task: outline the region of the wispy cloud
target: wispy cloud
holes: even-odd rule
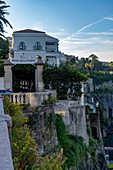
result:
[[[34,23],[33,28],[34,30],[38,30],[41,31],[39,30],[44,31],[44,27],[42,23],[40,22],[36,22],[38,23]]]
[[[113,15],[108,16],[110,17],[104,17],[101,19],[95,22],[89,24],[76,31],[76,32],[69,36],[64,39],[69,39],[76,36],[77,35],[81,34],[88,35],[100,35],[98,34],[105,35],[112,35],[112,33],[104,32],[96,32],[98,33],[92,32],[87,33],[89,32],[82,32],[85,30],[88,28],[89,28],[95,25],[104,21],[105,20],[109,20],[107,19],[112,20],[113,18],[112,17]]]
[[[76,34],[77,34],[90,27],[103,21],[105,19],[101,19],[101,20],[94,22],[85,26],[77,31]]]
[[[71,54],[82,57],[87,57],[91,54],[93,53],[100,57],[101,60],[105,60],[109,61],[113,59],[113,28],[107,30],[109,31],[104,31],[104,27],[103,26],[103,31],[91,32],[92,31],[88,32],[87,30],[89,27],[91,31],[91,29],[94,25],[98,24],[106,20],[113,21],[113,15],[112,15],[108,17],[103,17],[103,18],[95,22],[93,22],[85,26],[78,30],[74,33],[69,36],[66,37],[60,41],[60,50],[67,53],[67,54]]]
[[[104,17],[105,20],[108,20],[113,21],[113,18],[111,17]]]
[[[56,37],[61,36],[59,37],[63,36],[66,36],[70,34],[63,28],[60,28],[55,31],[57,32],[48,32],[46,33],[52,36],[58,36]]]
[[[113,35],[113,33],[111,32],[82,32],[79,34],[84,35],[108,35],[106,36],[110,35]]]

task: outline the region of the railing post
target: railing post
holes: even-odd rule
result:
[[[19,95],[17,95],[17,102],[19,105]]]
[[[21,104],[23,104],[23,94],[21,94]]]

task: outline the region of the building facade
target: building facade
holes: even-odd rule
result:
[[[12,39],[12,48],[14,52],[14,54],[13,58],[10,59],[11,63],[16,64],[32,64],[36,63],[38,58],[42,60],[44,64],[46,60],[47,60],[49,64],[54,65],[59,65],[59,55],[58,44],[59,40],[46,34],[45,32],[33,30],[27,29],[26,30],[22,30],[13,32]]]

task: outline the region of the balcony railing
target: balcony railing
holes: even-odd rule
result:
[[[46,49],[46,52],[56,52],[56,49]]]
[[[22,46],[24,47],[20,46],[17,46],[17,50],[27,50],[27,46]]]
[[[33,50],[42,50],[42,46],[33,46]]]

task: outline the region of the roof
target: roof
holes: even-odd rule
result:
[[[34,30],[29,29],[25,29],[25,30],[14,31],[13,33],[45,33],[45,32]]]

